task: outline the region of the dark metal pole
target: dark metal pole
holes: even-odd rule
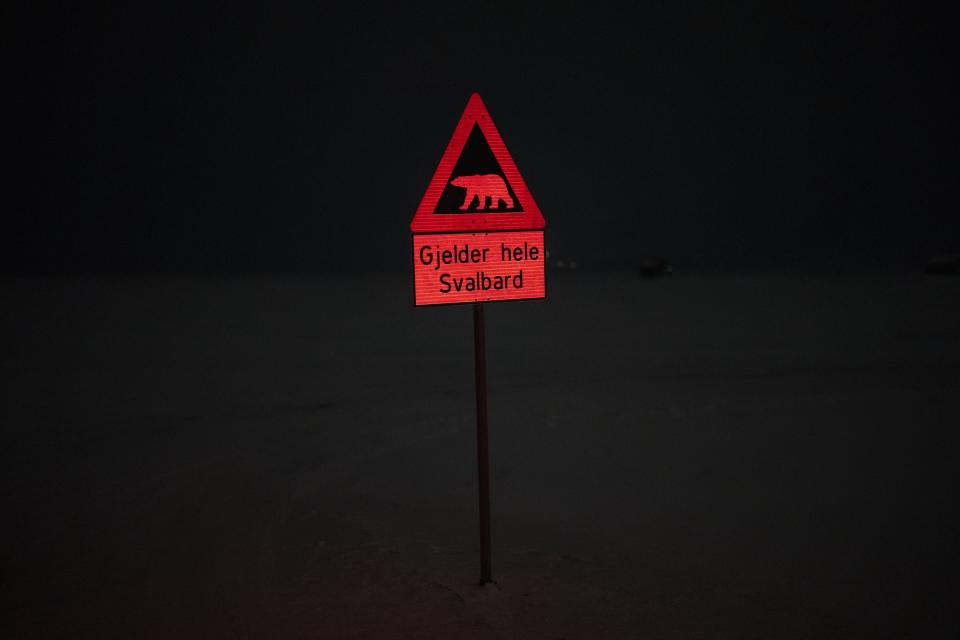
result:
[[[489,467],[488,440],[485,346],[485,335],[483,303],[474,303],[474,314],[475,379],[476,395],[477,443],[479,494],[479,518],[481,549],[481,585],[491,582],[491,543],[490,520]]]

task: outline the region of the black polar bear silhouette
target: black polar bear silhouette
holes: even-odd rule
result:
[[[487,199],[490,198],[490,208],[500,208],[500,202],[505,203],[507,208],[514,208],[514,201],[508,191],[506,184],[500,176],[495,174],[460,176],[451,181],[454,186],[465,188],[466,192],[464,202],[458,209],[465,210],[473,203],[474,198],[478,198],[477,210],[487,209]]]

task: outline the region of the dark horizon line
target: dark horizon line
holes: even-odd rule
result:
[[[752,276],[823,276],[922,275],[947,276],[960,274],[935,270],[926,265],[892,265],[846,266],[826,265],[818,267],[785,266],[781,265],[760,267],[671,267],[669,271],[661,271],[640,265],[630,266],[598,265],[580,266],[575,267],[548,265],[547,270],[551,275],[564,277],[624,275],[645,278],[662,278],[709,275]],[[105,269],[0,271],[0,279],[35,278],[68,278],[235,277],[326,277],[412,276],[411,269],[280,269],[138,269],[117,270]]]

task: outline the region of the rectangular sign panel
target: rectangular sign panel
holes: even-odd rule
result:
[[[416,306],[545,298],[545,264],[544,231],[501,231],[474,233],[428,234],[413,234],[413,257]]]

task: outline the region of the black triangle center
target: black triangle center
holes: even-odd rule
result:
[[[524,211],[516,195],[478,125],[474,124],[458,160],[434,210],[434,214],[479,214],[516,213]]]

